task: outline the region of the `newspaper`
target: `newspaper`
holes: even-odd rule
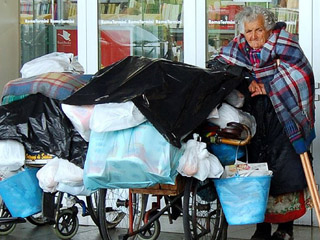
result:
[[[266,162],[260,163],[247,163],[239,161],[236,161],[234,165],[229,165],[225,166],[225,171],[222,177],[223,178],[228,178],[236,176],[244,177],[251,176],[263,176],[267,175],[271,176],[272,175],[272,171],[268,169],[268,166]]]

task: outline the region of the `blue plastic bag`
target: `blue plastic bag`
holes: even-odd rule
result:
[[[228,223],[230,225],[254,224],[263,222],[264,221],[267,204],[268,200],[271,178],[271,176],[258,176],[256,177],[236,177],[221,179],[214,179],[214,181],[219,198]]]
[[[106,132],[91,132],[86,160],[84,168],[84,183],[87,188],[91,190],[95,190],[99,188],[142,188],[151,186],[157,183],[168,184],[174,184],[177,171],[178,162],[182,154],[182,150],[175,147],[165,140],[165,139],[153,126],[150,122],[146,122],[135,127],[118,131]]]
[[[28,168],[24,171],[22,171],[0,182],[0,195],[10,212],[13,217],[20,217],[24,218],[40,212],[42,209],[42,191],[39,184],[36,174],[38,170],[37,168]]]
[[[220,162],[223,166],[230,165],[234,164],[236,159],[239,159],[245,155],[245,148],[243,147],[236,146],[225,144],[210,144],[210,149],[213,154],[218,158]]]

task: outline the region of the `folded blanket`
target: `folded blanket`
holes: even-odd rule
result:
[[[59,72],[51,72],[27,78],[19,78],[11,81],[6,84],[3,89],[2,98],[9,95],[19,96],[40,93],[47,97],[60,100],[64,100],[68,97],[78,89],[87,84],[91,80],[92,75],[75,74]]]
[[[2,105],[8,104],[15,101],[20,100],[28,96],[29,96],[29,94],[26,94],[22,95],[7,95],[2,98],[1,106]]]

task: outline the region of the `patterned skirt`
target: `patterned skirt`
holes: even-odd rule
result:
[[[269,196],[267,208],[265,216],[265,222],[274,223],[282,223],[292,221],[301,217],[305,214],[307,209],[311,209],[313,207],[311,198],[310,193],[308,189],[303,190],[291,193],[284,194],[276,196]]]

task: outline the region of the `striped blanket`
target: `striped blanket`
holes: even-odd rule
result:
[[[263,82],[267,93],[271,100],[278,117],[295,149],[298,154],[302,153],[308,150],[311,143],[315,137],[314,124],[314,78],[312,69],[308,61],[299,45],[296,37],[283,29],[279,29],[273,31],[267,42],[264,45],[260,52],[260,63],[252,65],[249,54],[250,48],[242,34],[235,38],[225,47],[221,51],[218,60],[247,68],[255,77],[258,82]]]
[[[31,94],[41,93],[47,97],[59,100],[63,100],[68,97],[78,89],[87,84],[91,80],[92,75],[73,74],[69,73],[59,72],[51,72],[27,78],[19,78],[11,81],[7,83],[4,87],[2,95],[2,99],[7,96],[23,96]]]

